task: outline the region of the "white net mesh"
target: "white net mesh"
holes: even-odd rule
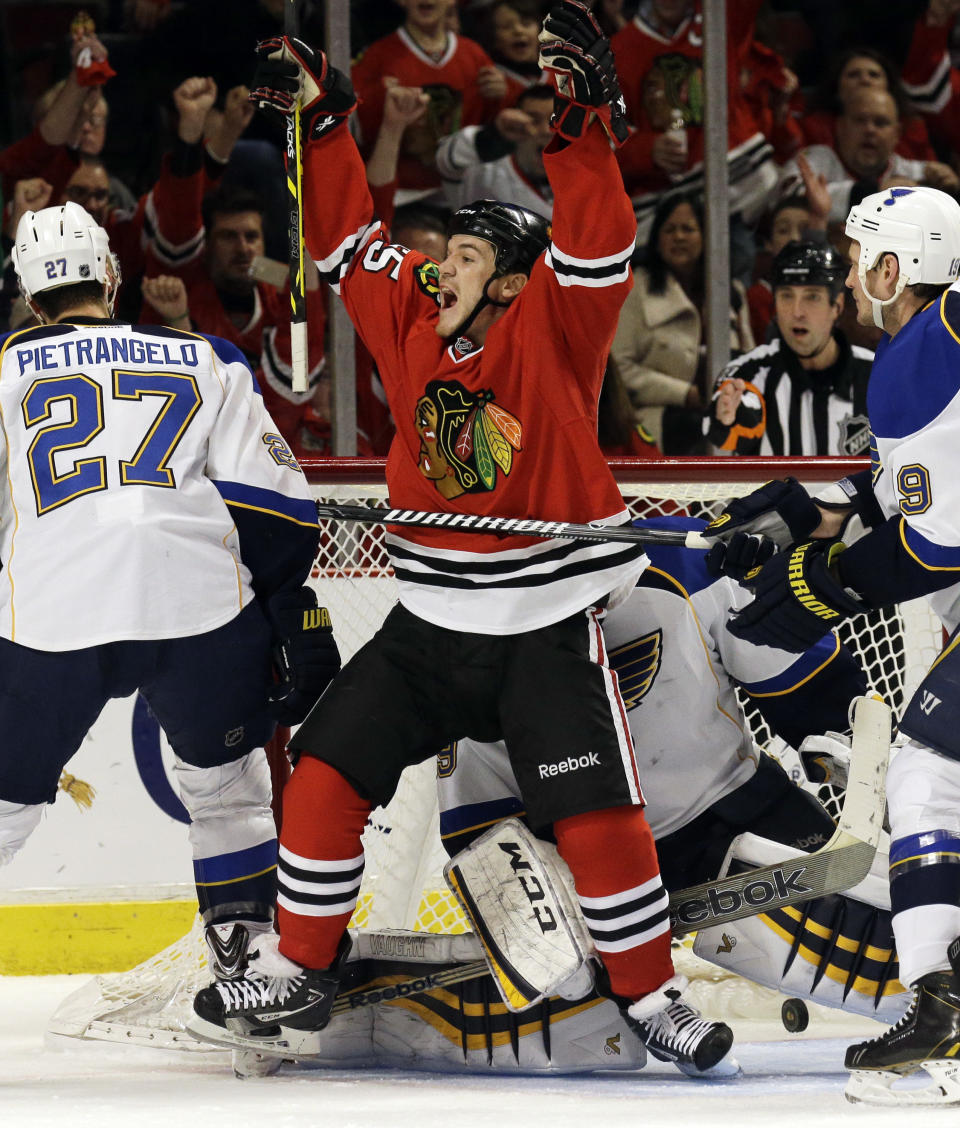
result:
[[[439,837],[434,764],[429,762],[407,771],[391,804],[374,812],[364,836],[365,875],[352,927],[399,928],[439,932],[463,932],[465,921],[442,880],[443,853]],[[202,933],[197,927],[185,939],[129,972],[100,976],[65,1001],[51,1022],[51,1030],[69,1035],[177,1045],[193,993],[208,979]],[[330,613],[345,662],[373,634],[395,600],[395,584],[383,543],[383,526],[325,522],[320,551],[311,580]],[[895,610],[859,618],[840,632],[865,666],[870,684],[884,695],[898,713],[941,647],[942,628],[922,601],[914,601]],[[654,477],[621,480],[621,490],[634,516],[684,513],[693,516],[712,517],[726,499],[746,493],[774,475],[796,475],[813,490],[839,476],[828,464],[813,479],[809,462],[763,467],[748,475],[739,460],[724,460],[737,479],[714,480],[703,480],[699,470],[683,468],[672,482]],[[337,474],[309,472],[316,497],[345,504],[385,505],[385,483],[361,484],[344,479],[342,465]],[[723,988],[731,1006],[751,1008],[750,999],[768,999],[762,988],[742,987],[740,982]],[[728,977],[684,951],[683,971],[707,983]],[[758,715],[747,711],[757,742],[764,747],[771,737]],[[824,788],[819,795],[836,814],[837,795]],[[641,462],[641,473],[652,469]]]

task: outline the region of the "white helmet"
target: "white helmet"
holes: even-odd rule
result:
[[[859,243],[858,275],[865,294],[871,300],[875,325],[883,329],[882,308],[897,300],[905,286],[922,283],[947,284],[955,282],[960,274],[960,204],[945,192],[929,187],[896,187],[885,191],[869,195],[850,210],[845,229],[847,235]],[[866,282],[866,271],[875,266],[881,255],[888,252],[897,255],[900,271],[895,293],[889,298],[881,301],[870,294]]]
[[[109,286],[105,298],[112,313],[113,300],[119,280],[119,268],[115,256],[110,252],[107,232],[75,201],[63,205],[25,213],[18,223],[12,257],[21,290],[28,301],[37,293],[77,283],[95,281]]]

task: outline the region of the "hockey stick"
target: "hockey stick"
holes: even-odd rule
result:
[[[295,111],[286,118],[285,180],[289,198],[288,221],[291,322],[290,328],[291,344],[292,387],[294,393],[307,391],[307,331],[304,277],[304,250],[302,203],[302,148],[300,104],[298,99]],[[295,37],[299,31],[298,7],[300,0],[285,0],[283,26],[284,36]]]
[[[638,528],[631,525],[612,526],[551,521],[529,518],[508,518],[457,513],[448,513],[369,507],[316,502],[318,518],[353,521],[369,524],[386,524],[443,528],[449,531],[535,537],[548,537],[594,541],[620,541],[639,544],[652,544],[703,549],[709,549],[714,542],[693,531]]]
[[[820,850],[784,862],[759,868],[678,891],[670,897],[672,934],[677,937],[699,927],[718,925],[851,888],[864,878],[872,865],[882,827],[885,802],[885,775],[889,754],[891,712],[888,706],[876,698],[860,698],[856,704],[848,784],[837,830]],[[398,965],[396,975],[382,965],[378,972],[379,983],[363,982],[340,991],[333,1005],[331,1016],[453,985],[491,974],[485,959],[424,969],[412,978]],[[228,1031],[218,1032],[216,1043],[286,1056],[308,1057],[315,1053],[316,1033],[285,1028],[279,1037],[246,1038]]]

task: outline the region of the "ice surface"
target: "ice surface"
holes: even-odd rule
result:
[[[45,1020],[64,996],[82,981],[80,977],[0,977],[0,1124],[5,1128],[266,1128],[572,1128],[754,1128],[822,1128],[888,1125],[906,1128],[960,1124],[957,1109],[889,1111],[850,1105],[843,1099],[843,1051],[848,1042],[880,1028],[866,1020],[852,1019],[845,1028],[812,1022],[805,1036],[789,1035],[777,1024],[732,1020],[744,1076],[733,1081],[706,1083],[683,1078],[673,1067],[655,1062],[636,1074],[562,1078],[421,1074],[404,1071],[325,1071],[287,1068],[275,1077],[241,1081],[232,1076],[228,1055],[193,1055],[101,1044],[77,1043],[74,1051],[56,1052],[44,1047]]]

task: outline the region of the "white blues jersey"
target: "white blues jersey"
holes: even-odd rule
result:
[[[628,716],[648,820],[657,839],[680,828],[749,779],[756,770],[759,755],[734,692],[737,682],[758,702],[784,699],[832,667],[842,648],[832,632],[803,655],[757,646],[732,636],[725,627],[732,610],[750,603],[752,593],[727,577],[715,580],[706,573],[704,551],[654,546],[648,549],[651,561],[630,597],[604,620],[604,636]],[[504,745],[461,740],[439,758],[439,787],[442,835],[447,842],[500,818],[524,813]],[[665,518],[649,522],[655,527],[703,527],[690,519]]]
[[[238,527],[249,513],[268,525],[273,518],[299,538],[317,524],[306,479],[262,404],[251,371],[236,347],[216,338],[87,318],[0,336],[0,473],[0,636],[39,650],[65,651],[117,640],[163,639],[204,633],[230,621],[253,597],[251,569],[242,557]]]

